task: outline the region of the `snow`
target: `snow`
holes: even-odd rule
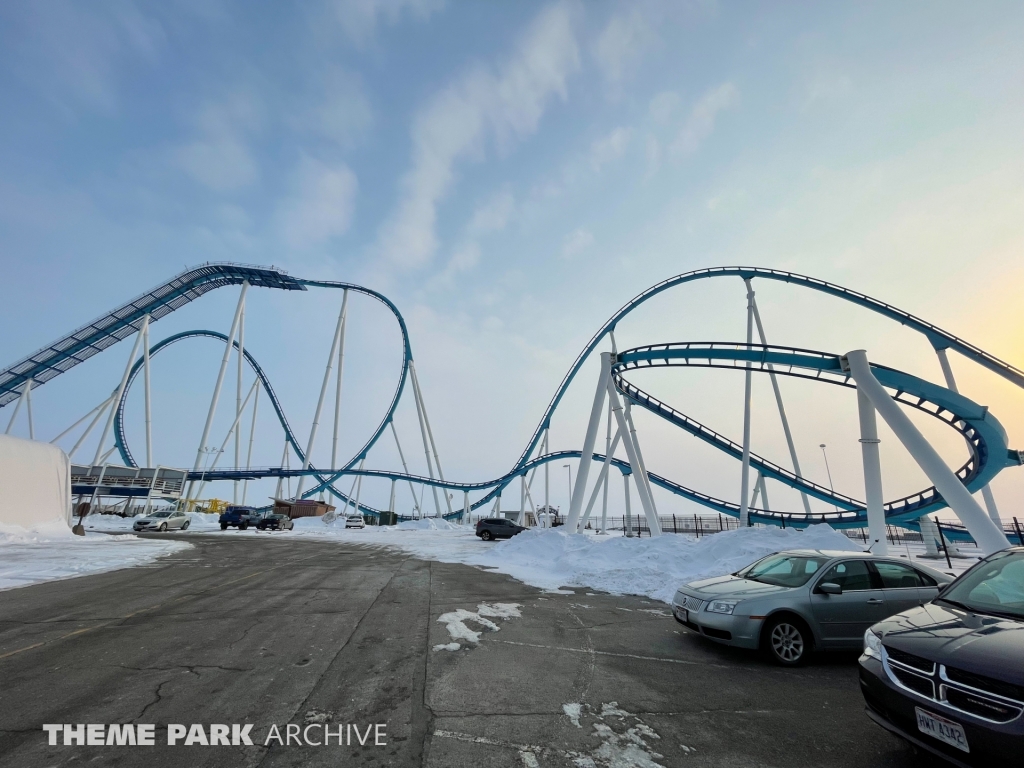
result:
[[[109,535],[94,533],[83,537],[74,535],[63,520],[30,528],[0,523],[0,590],[146,564],[173,552],[190,548],[188,543],[140,538],[130,534]]]
[[[505,620],[521,617],[520,604],[512,603],[498,603],[492,604],[480,603],[476,612],[460,609],[442,614],[437,621],[444,624],[453,642],[443,646],[435,646],[434,651],[443,648],[449,650],[458,650],[460,646],[456,640],[474,644],[478,643],[482,632],[471,629],[466,623],[467,621],[482,627],[487,630],[495,632],[500,630],[499,626],[486,617],[498,618]]]
[[[530,529],[506,541],[495,543],[482,542],[471,527],[454,525],[432,518],[389,526],[347,530],[336,523],[327,525],[319,518],[302,518],[295,521],[295,531],[278,535],[323,538],[395,548],[425,559],[480,566],[548,591],[565,593],[565,587],[585,587],[610,593],[640,595],[668,603],[681,583],[730,573],[770,553],[790,549],[819,549],[860,551],[859,544],[824,524],[803,529],[759,528],[736,529],[696,538],[676,533],[654,538],[634,538],[565,533],[563,529]]]

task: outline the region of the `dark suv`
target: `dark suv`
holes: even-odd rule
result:
[[[478,521],[476,527],[476,535],[485,541],[500,538],[509,538],[527,529],[503,518],[487,518]]]
[[[945,588],[931,602],[896,615],[871,627],[864,635],[864,653],[860,658],[860,681],[870,719],[908,741],[959,766],[1019,765],[1024,749],[1024,547],[1012,547],[985,558]]]
[[[226,509],[219,517],[219,523],[221,530],[225,530],[229,527],[236,527],[241,530],[245,530],[251,525],[255,525],[257,513],[254,507],[230,505]]]

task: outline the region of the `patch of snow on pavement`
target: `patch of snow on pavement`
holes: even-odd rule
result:
[[[580,718],[582,713],[581,710],[581,704],[577,702],[575,703],[568,703],[563,705],[563,711],[576,728],[581,728]]]
[[[465,623],[469,621],[490,631],[499,631],[500,627],[487,617],[500,618],[504,620],[521,617],[520,604],[510,603],[499,603],[491,604],[481,603],[476,612],[460,609],[442,614],[437,621],[445,625],[453,641],[461,640],[474,644],[478,643],[482,632],[472,630]]]
[[[145,539],[129,534],[111,535],[92,533],[83,537],[74,535],[65,523],[59,523],[28,529],[16,525],[0,524],[0,589],[9,589],[38,583],[115,570],[150,563],[158,558],[192,546],[182,542]]]

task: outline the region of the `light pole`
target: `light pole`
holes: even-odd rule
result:
[[[822,451],[830,484],[830,490],[834,493],[834,488],[827,459],[826,444],[819,444]],[[838,511],[838,507],[834,502],[834,508],[837,513]]]

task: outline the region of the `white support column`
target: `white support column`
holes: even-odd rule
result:
[[[777,375],[774,371],[774,366],[768,363],[767,368],[777,404],[795,475],[802,480],[803,476],[782,397]],[[754,319],[759,336],[762,345],[768,346],[759,312],[750,282],[746,280],[747,286],[750,293]],[[809,499],[805,492],[800,491],[801,500],[806,514],[811,515]]]
[[[259,395],[261,388],[258,376],[257,379],[256,390],[254,399],[252,417],[250,429],[246,462],[246,470],[251,469],[251,460],[257,416]],[[245,505],[247,494],[248,477],[243,482],[241,504]]]
[[[115,396],[110,408],[105,426],[99,440],[94,458],[93,464],[98,465],[103,452],[104,443],[111,429],[118,405],[123,395],[127,380],[136,357],[142,338],[142,334],[137,332],[135,340]]]
[[[609,473],[612,455],[616,449],[621,438],[621,433],[617,430],[614,440],[609,447],[604,461],[601,468],[598,480],[594,487],[586,508],[580,522],[580,528],[585,527],[590,517],[599,492],[603,490],[605,501],[607,500],[607,492]],[[602,516],[602,526],[606,521],[606,508]],[[600,530],[604,531],[604,527]]]
[[[390,423],[391,430],[394,437],[405,475],[410,474],[404,455],[402,448],[399,441],[393,419]],[[420,506],[417,500],[415,489],[410,479],[408,482],[414,505],[414,512],[417,517],[422,517]]]
[[[233,421],[219,448],[214,455],[214,459],[206,471],[211,471],[216,467],[220,457],[225,451],[226,446],[233,434],[238,432],[238,427],[243,411],[248,404],[249,399],[251,398],[259,385],[258,377],[254,382],[241,405],[241,409],[237,412]],[[205,482],[203,481],[197,494],[197,498],[201,495]]]
[[[859,391],[863,391],[874,407],[882,416],[951,508],[965,525],[983,553],[989,554],[1010,546],[1006,536],[993,522],[965,487],[873,375],[864,350],[856,350],[848,353],[845,358]]]
[[[936,353],[948,388],[954,392],[959,393],[958,389],[948,358],[947,353],[945,348],[941,349],[937,349]],[[993,494],[988,483],[982,489],[982,494],[989,516],[1000,530],[1002,530],[1002,523],[999,511]]]
[[[577,474],[577,479],[572,493],[566,526],[569,533],[576,533],[581,515],[595,445],[606,394],[609,390],[611,362],[611,353],[605,352],[600,354],[600,371],[591,414],[583,446]]]
[[[624,415],[622,406],[613,383],[609,377],[607,383],[607,391],[630,466],[635,477],[634,481],[652,536],[661,535],[662,531],[653,500],[649,494],[647,479],[637,476],[647,474],[639,458],[634,438],[631,434]]]
[[[629,427],[629,432],[632,442],[640,467],[639,479],[642,480],[652,507],[657,515],[656,506],[645,462],[639,442],[634,422],[632,418],[631,402],[626,398],[623,413],[625,420]]]
[[[630,496],[629,475],[623,474],[625,497],[625,519],[626,537],[633,537],[631,510],[630,507]]]
[[[355,514],[362,514],[359,508],[361,493],[361,487],[363,479],[363,475],[359,475],[358,478],[356,488],[356,493],[354,501],[354,510]],[[365,460],[365,456],[360,462],[359,469],[362,470]]]
[[[343,316],[341,332],[338,349],[336,386],[333,429],[331,464],[331,469],[336,469],[339,435],[342,389],[344,365],[344,355],[345,337],[347,326],[347,303],[349,292],[347,288],[343,292],[342,312]]]
[[[749,524],[749,509],[748,505],[750,472],[751,397],[752,385],[752,368],[749,360],[746,364],[744,396],[743,445],[742,450],[739,525],[746,528]],[[754,295],[749,280],[745,280],[747,288],[747,314],[746,343],[749,349],[752,342],[754,307]]]
[[[275,499],[282,499],[282,488],[284,479],[283,475],[278,477],[275,493]],[[281,461],[281,468],[284,469],[288,455],[289,443],[287,437],[285,437],[284,448]]]
[[[26,383],[25,394],[27,419],[28,423],[29,437],[30,440],[34,440],[34,424],[31,394],[31,386],[32,380],[31,379]]]
[[[520,495],[520,509],[516,524],[524,527],[526,523],[526,516],[525,512],[526,502],[526,478],[525,474],[520,475],[521,484]]]
[[[149,332],[150,316],[146,315],[142,331],[143,341],[143,364],[144,386],[145,428],[146,454],[146,467],[153,467],[152,442],[151,382],[150,359],[150,336]]]
[[[238,301],[229,333],[210,404],[207,417],[194,464],[193,471],[197,471],[201,464],[203,451],[209,436],[216,410],[221,389],[242,313],[244,308],[245,298],[249,285],[247,280],[242,283]],[[186,496],[190,498],[192,482]]]
[[[389,508],[389,523],[395,514],[395,504],[396,484],[396,480],[392,478],[391,483],[390,495]]]
[[[56,444],[64,437],[92,416],[109,404],[114,395],[112,395],[95,407],[82,417],[50,441],[50,444]]]
[[[550,485],[550,477],[549,475],[550,461],[544,462],[544,504],[546,508],[550,509],[550,501],[549,497]],[[546,455],[550,453],[549,444],[549,439],[550,425],[545,428],[544,443],[544,454]]]
[[[244,369],[244,341],[245,319],[245,309],[243,305],[239,323],[238,336],[237,373],[236,380],[236,413],[240,416],[242,408],[243,375]],[[235,431],[234,464],[235,468],[240,467],[241,453],[241,429]],[[239,480],[234,480],[233,485],[233,504],[238,504]]]
[[[439,479],[444,480],[443,472],[428,416],[425,406],[425,402],[419,384],[414,362],[410,360],[410,369],[412,381],[416,396],[418,398],[428,438],[437,470]],[[446,502],[448,513],[452,513],[451,501],[447,491],[443,491]]]
[[[861,445],[866,495],[866,507],[869,531],[870,544],[869,548],[872,553],[883,556],[888,554],[888,546],[886,535],[883,494],[879,452],[879,443],[875,413],[875,409],[867,396],[858,388],[858,406],[861,437],[859,441]]]
[[[24,403],[31,388],[32,383],[32,379],[28,379],[23,386],[22,391],[5,431],[5,434],[9,434],[13,426],[23,403]]]
[[[413,364],[411,360],[409,364],[415,406],[417,413],[429,477],[434,480],[434,472],[430,452],[429,439],[427,435],[427,430],[424,417],[423,406],[419,396],[418,388],[415,383],[415,374]],[[435,507],[435,515],[441,516],[440,504],[436,487],[431,486]]]
[[[471,521],[471,516],[469,500],[468,495],[468,491],[464,491],[463,519],[463,523],[468,525]]]
[[[325,369],[323,380],[314,414],[310,432],[306,447],[302,468],[307,471],[311,462],[311,455],[314,445],[324,401],[340,339],[344,326],[348,295],[346,290],[343,300]],[[300,498],[305,482],[306,476],[302,475],[299,480],[296,498]]]
[[[601,526],[600,531],[602,534],[606,532],[607,526],[608,493],[609,473],[606,469],[602,469],[603,477],[602,485],[603,489]],[[608,410],[606,436],[606,465],[610,462],[611,456],[614,450],[611,444],[613,415],[609,406]]]
[[[116,389],[108,399],[96,409],[96,415],[68,454],[70,460],[74,455],[93,430],[106,411],[106,407],[116,407],[115,403]]]

